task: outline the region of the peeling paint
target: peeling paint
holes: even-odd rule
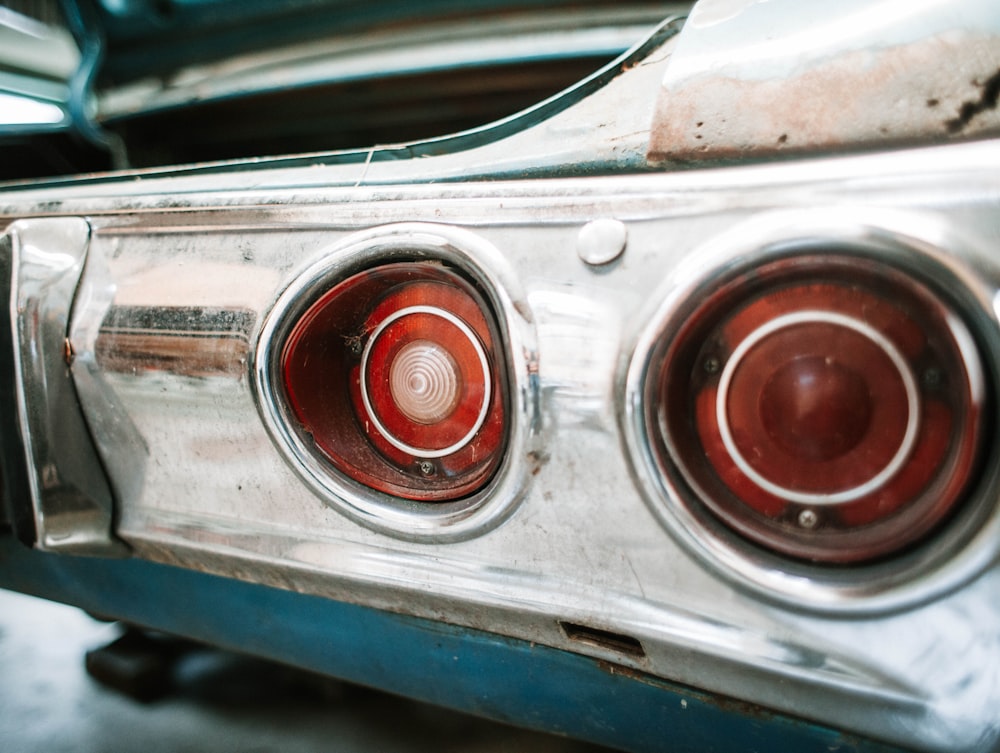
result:
[[[981,85],[982,95],[978,100],[964,102],[960,108],[958,116],[946,124],[949,131],[954,133],[964,130],[972,120],[981,114],[996,109],[1000,92],[1000,69],[995,74]]]

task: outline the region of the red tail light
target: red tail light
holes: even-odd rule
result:
[[[410,500],[443,501],[466,497],[485,483],[498,466],[505,435],[504,375],[498,339],[490,312],[471,283],[437,263],[391,263],[349,277],[325,293],[304,313],[292,329],[282,349],[280,367],[288,404],[317,450],[340,472],[379,491]]]
[[[858,259],[813,256],[771,262],[740,279],[731,280],[701,302],[667,346],[647,384],[651,415],[646,425],[660,427],[652,442],[663,463],[673,463],[698,498],[719,520],[753,542],[786,555],[820,562],[845,563],[872,560],[901,550],[923,538],[954,511],[969,486],[981,448],[983,373],[972,337],[957,315],[925,286],[899,271]]]

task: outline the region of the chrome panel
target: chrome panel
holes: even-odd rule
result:
[[[775,557],[769,574],[797,589],[780,599],[721,570],[662,527],[636,447],[636,430],[622,423],[630,359],[665,290],[713,264],[705,254],[755,248],[754,226],[782,233],[852,232],[843,228],[879,227],[920,240],[919,253],[907,253],[904,265],[934,260],[924,273],[946,268],[953,297],[985,344],[997,347],[995,301],[1000,299],[1000,236],[995,197],[1000,195],[1000,143],[986,142],[890,154],[679,174],[483,183],[271,190],[267,207],[254,192],[189,193],[186,208],[155,211],[155,184],[106,200],[67,196],[91,205],[92,253],[105,258],[114,298],[99,324],[95,359],[101,376],[148,447],[143,482],[122,505],[119,532],[142,557],[546,643],[921,750],[974,751],[996,742],[993,724],[1000,697],[992,671],[1000,655],[1000,571],[995,566],[996,466],[970,502],[976,512],[923,552],[929,559],[870,587],[870,571],[845,569],[832,605],[830,584]],[[512,476],[520,499],[504,518],[446,543],[384,532],[330,507],[274,442],[259,413],[253,355],[279,300],[312,270],[335,266],[343,250],[391,236],[406,219],[405,234],[422,230],[466,248],[468,240],[501,253],[475,257],[484,274],[502,274],[516,317],[533,323],[538,356],[521,359],[523,428],[531,437]],[[599,217],[616,219],[627,227],[628,249],[613,263],[594,267],[579,258],[579,232]],[[645,657],[571,641],[559,627],[559,620],[613,631],[640,641]],[[851,619],[817,610],[838,605],[855,612]],[[190,351],[174,348],[178,337],[190,342]]]
[[[13,355],[18,416],[25,449],[31,503],[34,510],[38,548],[75,554],[104,555],[123,554],[125,549],[112,533],[113,515],[111,490],[81,411],[69,368],[75,355],[68,335],[71,306],[87,253],[90,229],[85,221],[75,218],[16,221],[7,228],[12,269],[10,314],[15,346]]]
[[[996,108],[1000,81],[1000,7],[992,0],[842,0],[834,13],[823,3],[803,3],[796,0],[700,0],[693,9],[663,81],[650,141],[650,158],[659,161],[694,161],[778,156],[782,154],[893,146],[1000,134],[1000,111]]]

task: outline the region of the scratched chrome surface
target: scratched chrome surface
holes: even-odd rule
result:
[[[629,161],[647,148],[654,96],[664,73],[673,43],[667,42],[596,95],[527,133],[462,153],[398,162],[370,159],[354,164],[91,182],[55,188],[29,187],[0,193],[1,223],[18,218],[86,217],[92,231],[81,289],[95,293],[72,314],[70,341],[88,380],[74,374],[78,395],[117,498],[117,534],[141,557],[537,641],[911,748],[940,751],[990,750],[999,742],[995,711],[1000,705],[1000,576],[992,541],[975,540],[955,555],[971,563],[944,588],[921,588],[937,571],[907,576],[905,598],[885,599],[899,583],[867,589],[865,568],[857,568],[857,592],[840,597],[848,614],[809,601],[809,572],[798,572],[804,603],[772,598],[726,574],[662,525],[626,421],[625,381],[656,301],[675,279],[700,266],[706,244],[792,210],[850,219],[860,211],[875,224],[915,215],[948,232],[932,237],[987,304],[977,315],[983,341],[998,345],[997,293],[1000,288],[1000,142],[990,140],[899,152],[676,173],[460,182],[454,179],[497,160],[499,175],[535,158],[554,161],[605,149]],[[519,494],[502,522],[460,540],[417,540],[357,523],[304,482],[265,426],[252,374],[267,316],[284,290],[321,259],[377,228],[416,221],[449,236],[468,233],[502,252],[522,294],[536,354],[511,360],[530,388],[517,408],[532,437],[509,448]],[[643,657],[573,640],[559,627],[560,620],[612,631],[640,640]],[[995,527],[996,487],[986,483],[971,501]],[[594,248],[594,220],[610,220],[611,248]],[[121,410],[122,421],[101,423],[108,403]]]
[[[112,500],[97,458],[90,446],[87,429],[76,408],[73,387],[64,367],[63,356],[72,297],[83,266],[89,235],[88,224],[77,217],[44,222],[18,223],[8,229],[3,239],[3,251],[10,268],[10,320],[17,323],[13,336],[15,347],[12,356],[15,375],[15,409],[24,448],[25,466],[33,470],[27,477],[40,546],[56,546],[68,542],[85,550],[97,540],[110,541]]]

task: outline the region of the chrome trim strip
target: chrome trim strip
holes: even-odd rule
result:
[[[80,407],[69,367],[74,355],[69,334],[70,311],[86,257],[90,236],[90,226],[80,218],[20,220],[6,229],[11,239],[12,267],[10,314],[15,346],[13,356],[18,417],[23,438],[31,502],[34,509],[38,548],[49,551],[104,556],[125,554],[126,549],[112,534],[114,509],[111,491]]]
[[[134,504],[141,496],[149,454],[148,444],[136,427],[127,409],[108,381],[106,372],[111,370],[116,360],[134,365],[142,360],[132,355],[126,356],[116,352],[109,353],[102,347],[105,330],[111,320],[117,287],[102,248],[91,244],[73,304],[69,335],[73,357],[70,367],[74,385],[93,441],[106,471],[116,505]],[[194,354],[189,350],[183,352],[183,357],[191,358]],[[131,344],[126,333],[121,342]]]

